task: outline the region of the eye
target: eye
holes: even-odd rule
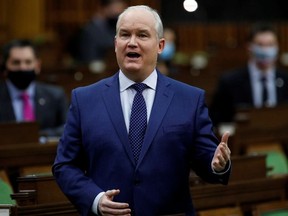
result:
[[[127,38],[131,35],[129,33],[125,32],[120,32],[119,36],[122,38]]]
[[[14,60],[10,63],[13,65],[20,65],[21,61],[19,60]]]
[[[148,35],[145,33],[140,33],[138,36],[139,38],[144,39],[148,38]]]

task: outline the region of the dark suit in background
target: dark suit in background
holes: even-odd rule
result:
[[[244,67],[230,72],[222,76],[219,81],[218,86],[215,92],[209,111],[214,124],[217,125],[222,122],[233,122],[235,113],[238,109],[253,108],[254,106],[253,101],[251,81],[248,69],[248,67]],[[288,73],[281,71],[278,68],[275,72],[275,80],[277,101],[277,105],[288,103]]]
[[[38,55],[38,50],[31,41],[23,39],[17,39],[9,42],[3,47],[2,56],[0,67],[0,71],[4,79],[0,84],[0,122],[23,121],[36,121],[39,123],[41,136],[59,136],[62,134],[67,112],[67,99],[63,89],[60,87],[37,82],[37,76],[41,71],[41,61]],[[26,94],[28,98],[28,105],[26,100],[21,100],[22,94]],[[27,104],[28,106],[29,119],[27,116]]]
[[[277,66],[277,61],[279,49],[277,33],[273,26],[268,23],[256,23],[251,26],[250,32],[248,35],[248,40],[247,47],[248,55],[247,66],[243,68],[237,69],[229,73],[222,76],[218,82],[218,86],[215,90],[210,107],[210,114],[215,126],[222,122],[234,122],[234,117],[238,109],[268,107],[274,107],[288,102],[288,74],[279,70]]]
[[[58,136],[62,134],[63,130],[63,126],[65,122],[66,118],[67,108],[67,101],[66,96],[62,88],[38,82],[35,82],[35,96],[34,100],[36,116],[36,120],[39,124],[41,134],[49,136]],[[16,121],[11,99],[7,86],[6,82],[2,81],[0,84],[0,122],[7,122]]]

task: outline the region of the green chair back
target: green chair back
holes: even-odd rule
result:
[[[15,200],[12,200],[10,196],[13,192],[13,191],[10,185],[5,182],[1,179],[0,180],[0,204],[15,204]]]

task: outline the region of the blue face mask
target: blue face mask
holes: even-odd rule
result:
[[[268,62],[272,62],[276,60],[278,52],[278,47],[274,46],[270,47],[263,47],[256,45],[252,45],[251,50],[252,53],[254,57],[257,62],[262,62],[264,63]]]
[[[168,61],[172,59],[174,57],[175,51],[175,44],[171,42],[166,42],[165,46],[162,52],[159,56],[160,60]]]

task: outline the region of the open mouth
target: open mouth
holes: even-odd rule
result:
[[[131,58],[135,58],[136,59],[140,57],[140,54],[139,54],[135,52],[129,52],[128,54],[127,52],[127,57]]]

